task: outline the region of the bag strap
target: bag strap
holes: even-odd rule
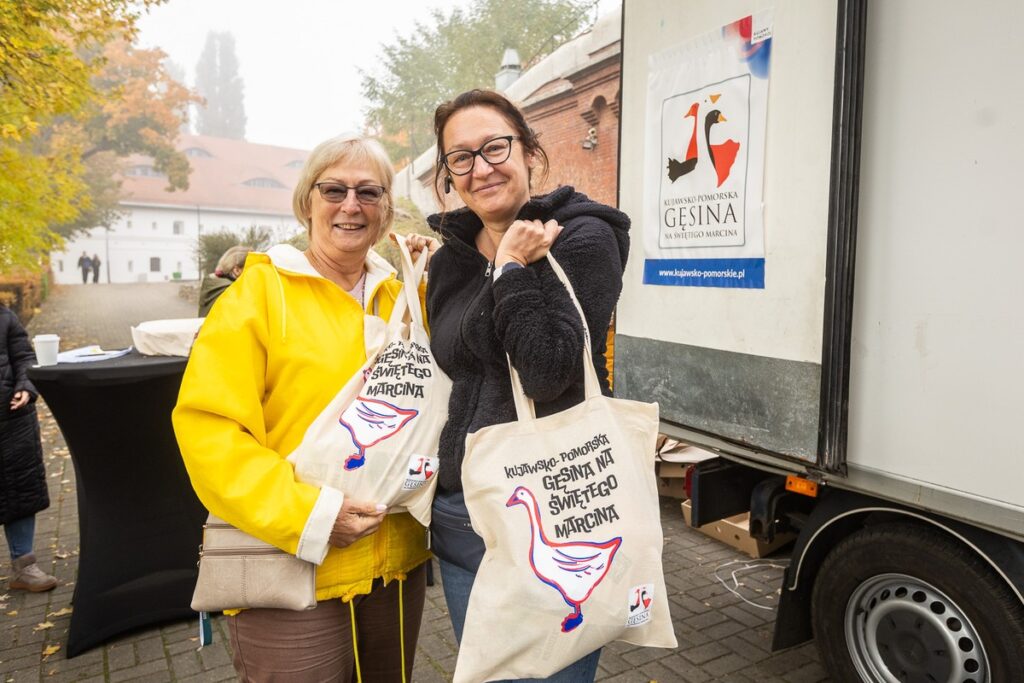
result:
[[[421,301],[419,295],[419,285],[426,268],[427,254],[426,250],[422,251],[414,264],[407,245],[402,237],[395,241],[398,246],[400,254],[403,278],[403,295],[396,298],[395,306],[388,324],[400,324],[407,315],[419,326],[425,327],[423,319]]]
[[[579,314],[583,329],[583,363],[585,398],[590,399],[601,395],[600,383],[593,363],[591,338],[588,325],[584,313],[567,276],[550,252],[547,255],[548,263],[566,289],[569,296]],[[526,395],[518,373],[512,365],[510,358],[506,356],[508,361],[517,416],[519,421],[536,419],[535,402]]]

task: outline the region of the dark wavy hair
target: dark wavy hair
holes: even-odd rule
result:
[[[474,107],[486,107],[496,110],[513,128],[526,153],[540,160],[541,168],[541,183],[546,178],[549,168],[548,156],[540,143],[537,134],[530,128],[521,110],[502,94],[490,90],[474,89],[459,94],[451,100],[438,106],[434,115],[437,157],[435,165],[434,192],[443,207],[444,202],[440,188],[442,177],[446,171],[444,163],[444,128],[452,116],[462,110]],[[528,177],[532,185],[532,168]]]

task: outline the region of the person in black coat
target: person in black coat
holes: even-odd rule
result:
[[[77,262],[78,269],[81,269],[82,275],[82,280],[83,284],[87,284],[89,276],[92,271],[92,260],[84,250]]]
[[[36,358],[26,332],[13,312],[5,306],[0,306],[0,422],[0,522],[3,526],[13,566],[8,588],[36,592],[54,589],[58,580],[40,569],[32,552],[35,526],[35,514],[49,506],[49,501],[39,428],[35,405],[38,393],[27,377],[27,369],[36,363]]]
[[[539,416],[556,413],[579,403],[584,399],[583,326],[568,293],[546,260],[549,250],[566,273],[581,304],[591,334],[592,360],[605,394],[610,394],[606,361],[606,333],[620,292],[628,247],[629,217],[616,209],[593,201],[565,185],[544,196],[530,197],[531,179],[538,166],[546,173],[547,156],[520,110],[499,93],[474,89],[440,106],[435,113],[438,155],[435,178],[449,192],[454,188],[466,207],[428,217],[428,223],[443,241],[411,235],[409,247],[430,252],[427,292],[427,310],[431,333],[431,350],[453,383],[448,419],[440,438],[438,484],[434,507],[433,550],[439,558],[446,599],[457,638],[461,640],[469,594],[483,551],[483,541],[471,531],[462,493],[461,471],[466,435],[487,426],[516,420],[508,362],[516,368]],[[594,679],[600,654],[599,649],[546,680],[579,682]]]

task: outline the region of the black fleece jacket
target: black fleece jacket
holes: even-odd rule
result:
[[[440,438],[439,486],[446,491],[461,491],[461,470],[466,435],[486,426],[516,420],[506,353],[520,375],[526,394],[534,400],[538,417],[559,412],[583,401],[583,329],[577,310],[546,259],[506,273],[494,283],[491,265],[475,246],[475,236],[483,227],[477,215],[465,208],[428,217],[428,224],[443,237],[443,245],[430,261],[427,292],[427,310],[431,333],[431,348],[438,363],[453,381],[448,419]],[[566,185],[548,194],[531,199],[519,212],[518,219],[556,220],[564,228],[550,251],[567,275],[586,316],[591,336],[592,358],[604,392],[609,393],[605,355],[607,329],[622,287],[622,275],[628,252],[630,218],[616,209],[593,201]]]

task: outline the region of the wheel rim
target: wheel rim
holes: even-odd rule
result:
[[[900,574],[884,574],[867,579],[852,593],[845,612],[845,634],[854,664],[863,679],[875,683],[989,683],[990,669],[981,638],[973,625],[956,603],[938,589],[917,578]]]

